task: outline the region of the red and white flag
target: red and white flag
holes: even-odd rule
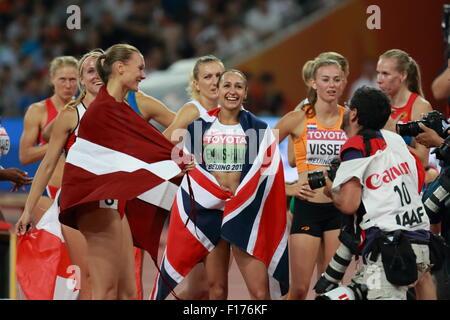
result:
[[[80,204],[110,199],[118,200],[117,209],[127,215],[135,246],[147,250],[156,262],[160,237],[164,222],[172,205],[181,178],[173,178],[181,171],[180,166],[171,157],[174,146],[154,127],[136,113],[130,106],[111,97],[103,86],[81,120],[77,138],[70,151],[66,160],[60,197],[61,221],[70,225],[74,225],[70,215],[71,209]]]
[[[34,229],[30,232],[18,238],[16,265],[17,278],[23,292],[28,300],[73,300],[77,299],[79,291],[79,273],[76,266],[72,266],[70,260],[66,244],[62,235],[61,226],[58,219],[58,215],[59,211],[56,199],[53,204],[49,209],[42,217]]]

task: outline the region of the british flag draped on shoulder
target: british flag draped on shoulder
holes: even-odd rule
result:
[[[119,202],[105,201],[105,203],[127,215],[135,246],[147,250],[156,262],[160,237],[163,225],[173,201],[181,179],[173,178],[181,171],[180,166],[171,159],[173,145],[155,128],[141,117],[124,102],[118,102],[110,96],[103,86],[80,122],[78,136],[67,157],[65,166],[60,199],[60,221],[76,228],[71,209],[80,204],[102,200],[113,199]]]
[[[289,273],[287,244],[288,234],[286,215],[286,205],[283,169],[277,141],[268,125],[247,111],[241,110],[238,120],[246,134],[247,149],[239,186],[234,196],[221,189],[215,177],[208,172],[202,158],[202,137],[215,120],[220,109],[216,108],[192,123],[188,128],[189,135],[186,140],[186,149],[195,155],[197,164],[194,170],[189,173],[195,200],[195,210],[192,210],[192,205],[188,190],[189,184],[186,176],[184,177],[172,207],[167,242],[164,256],[160,266],[161,272],[157,277],[150,299],[165,299],[169,293],[190,271],[200,261],[215,247],[221,237],[265,263],[268,269],[271,296],[275,298],[284,295],[288,290]]]

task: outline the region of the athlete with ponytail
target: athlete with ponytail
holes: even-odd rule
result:
[[[385,128],[395,132],[395,123],[405,123],[411,121],[422,119],[422,115],[432,111],[432,107],[429,102],[425,99],[422,89],[420,68],[416,61],[407,53],[399,49],[391,49],[382,54],[379,58],[377,65],[377,82],[380,89],[389,97],[391,104],[391,117]],[[416,295],[418,300],[436,300],[436,290],[430,272],[426,272],[422,278],[416,285]],[[409,144],[408,148],[419,158],[426,170],[429,159],[429,149],[421,144],[416,142],[414,138],[404,137],[405,141]],[[426,182],[430,182],[427,178],[426,176]]]
[[[323,266],[327,265],[339,245],[338,236],[341,225],[342,214],[333,206],[331,199],[325,196],[320,189],[313,190],[308,186],[307,177],[309,172],[327,169],[331,161],[338,157],[340,148],[346,140],[345,133],[340,129],[342,122],[345,107],[338,105],[338,100],[343,90],[345,74],[339,63],[334,60],[317,58],[312,69],[312,79],[308,94],[308,102],[301,109],[292,111],[285,115],[274,128],[279,130],[279,138],[280,142],[289,135],[293,140],[296,164],[299,176],[298,184],[299,188],[295,199],[293,217],[289,242],[289,258],[291,274],[290,292],[289,299],[306,299],[313,271],[320,254],[321,243],[323,243],[324,257]],[[333,153],[324,152],[329,146],[333,146]],[[319,274],[325,270],[318,270]]]
[[[25,206],[24,210],[16,226],[16,232],[20,235],[25,234],[27,226],[30,222],[35,223],[41,218],[36,216],[35,211],[42,193],[57,169],[64,168],[59,166],[60,159],[64,159],[61,155],[64,151],[65,155],[74,141],[79,122],[86,109],[95,98],[102,83],[97,74],[95,68],[95,64],[98,58],[104,51],[97,49],[84,55],[78,63],[78,83],[80,94],[78,98],[69,102],[59,113],[52,123],[52,137],[51,142],[46,145],[46,150],[44,158],[40,164],[31,187]],[[79,299],[90,299],[91,295],[86,262],[86,241],[80,232],[68,226],[62,225],[62,229],[63,235],[66,241],[72,263],[80,267],[81,283]]]
[[[390,98],[392,111],[391,116],[392,120],[388,122],[386,129],[395,130],[394,126],[397,120],[400,123],[405,123],[414,120],[422,119],[422,115],[432,111],[432,107],[429,102],[425,100],[421,85],[421,76],[420,69],[416,61],[407,53],[398,49],[391,49],[382,54],[379,58],[377,65],[377,82],[380,89]],[[409,145],[410,150],[418,156],[424,166],[428,165],[429,149],[422,145],[417,143],[413,138]]]

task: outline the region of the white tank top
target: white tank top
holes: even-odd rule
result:
[[[86,111],[86,107],[81,103],[77,105],[78,119],[78,124],[74,132],[77,137],[78,135],[78,133],[80,122],[83,116]]]
[[[199,113],[199,118],[203,118],[204,116],[205,114],[206,116],[208,111],[202,106],[202,105],[199,101],[195,100],[192,100],[187,103],[191,103],[195,105],[196,106]]]
[[[216,118],[212,125],[205,133],[203,137],[203,159],[206,165],[206,169],[209,171],[236,172],[241,172],[245,161],[245,156],[247,144],[246,141],[246,136],[240,124],[232,125],[224,125],[220,123],[218,118]]]
[[[418,191],[418,175],[415,158],[410,153],[403,139],[397,134],[384,130],[380,130],[387,145],[384,150],[378,150],[373,156],[346,161],[340,165],[333,183],[333,190],[339,190],[340,185],[354,177],[358,178],[363,187],[362,192],[362,201],[366,210],[360,226],[364,231],[373,226],[388,232],[400,229],[411,231],[423,229],[429,231],[430,224]]]

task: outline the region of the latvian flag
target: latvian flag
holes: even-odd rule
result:
[[[117,102],[111,97],[103,86],[81,120],[77,139],[67,157],[64,171],[60,201],[60,221],[76,228],[71,211],[75,206],[85,203],[111,199],[118,200],[118,204],[112,204],[120,211],[126,213],[130,226],[135,246],[147,250],[156,262],[161,232],[181,179],[174,179],[184,165],[171,160],[171,153],[174,146],[154,127],[138,115],[130,106],[123,102]]]
[[[64,240],[58,218],[59,211],[56,199],[50,208],[42,217],[36,226],[32,231],[18,238],[16,267],[17,273],[17,278],[23,292],[28,300],[75,300],[78,296],[80,285],[77,281],[79,276],[76,268],[71,265],[67,247]]]
[[[191,142],[185,146],[190,153],[193,149],[198,165],[189,175],[194,196],[195,210],[192,210],[191,201],[188,190],[189,185],[186,175],[179,189],[172,208],[165,253],[160,266],[161,272],[157,277],[150,299],[165,299],[171,290],[186,277],[190,270],[208,254],[222,238],[264,262],[268,269],[272,297],[279,297],[287,293],[289,276],[288,260],[286,206],[283,168],[277,142],[267,124],[258,119],[245,109],[240,112],[239,120],[246,135],[247,145],[246,158],[240,184],[234,196],[220,188],[216,180],[206,169],[201,157],[202,136],[216,118],[220,109],[215,109],[198,119],[188,127]]]

